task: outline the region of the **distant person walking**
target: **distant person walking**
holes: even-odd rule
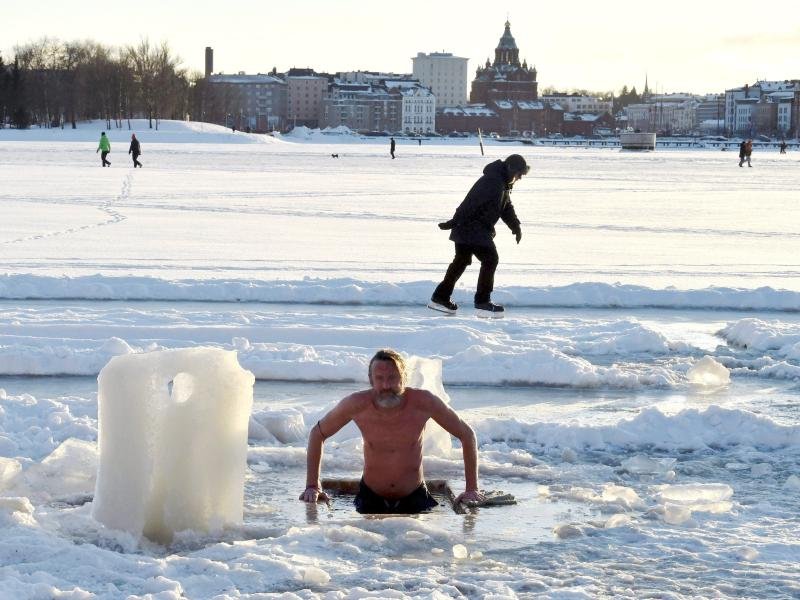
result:
[[[138,161],[141,151],[140,143],[134,133],[131,136],[131,141],[129,149],[129,155],[132,155],[133,165],[134,168],[138,167],[142,168],[142,164]]]
[[[395,152],[396,144],[395,140],[392,136],[390,139],[390,154],[392,159],[396,158],[395,157]]]
[[[503,316],[504,307],[491,302],[495,273],[499,259],[494,240],[496,222],[501,219],[509,228],[519,244],[522,236],[520,223],[510,197],[510,193],[515,182],[530,171],[524,157],[514,153],[504,160],[497,160],[487,165],[483,170],[483,175],[471,188],[451,219],[438,225],[440,229],[451,230],[449,239],[455,243],[455,256],[448,268],[443,280],[435,289],[428,307],[442,312],[455,313],[458,307],[451,299],[455,285],[475,256],[481,263],[474,301],[474,305],[481,315],[492,316]]]
[[[98,148],[96,152],[100,152],[102,161],[102,167],[111,166],[111,164],[106,158],[109,153],[111,149],[110,142],[105,132],[101,132]]]
[[[782,139],[780,146],[780,154],[786,154],[787,144],[784,139],[783,141]]]
[[[750,168],[751,166],[752,140],[746,140],[741,142],[739,149],[739,167],[743,167],[745,160]]]

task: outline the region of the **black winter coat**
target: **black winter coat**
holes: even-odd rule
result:
[[[138,140],[139,139],[132,139],[130,145],[129,150],[129,154],[133,154],[137,155],[141,154],[140,148],[140,144]]]
[[[455,212],[454,217],[445,225],[452,229],[449,239],[456,243],[480,246],[494,246],[493,238],[496,234],[494,226],[500,218],[516,234],[520,229],[520,223],[510,198],[511,185],[505,163],[500,159],[487,165],[483,171],[483,175],[473,186]]]

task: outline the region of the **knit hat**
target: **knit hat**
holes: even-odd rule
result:
[[[504,162],[510,175],[526,175],[530,169],[525,160],[520,154],[512,154],[506,158]]]

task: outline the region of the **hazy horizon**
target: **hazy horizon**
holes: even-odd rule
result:
[[[188,71],[203,71],[205,46],[214,47],[214,72],[266,73],[275,67],[282,73],[293,67],[308,67],[323,72],[366,70],[406,73],[412,71],[412,58],[419,52],[449,52],[468,59],[468,81],[488,57],[491,61],[508,17],[522,59],[537,67],[539,89],[617,91],[624,86],[642,91],[646,77],[652,92],[716,93],[759,80],[800,79],[793,52],[800,40],[800,28],[779,15],[793,15],[794,5],[787,0],[776,0],[763,15],[753,11],[751,2],[697,3],[675,0],[663,14],[645,14],[638,2],[624,0],[611,11],[597,11],[595,3],[575,2],[569,10],[513,0],[495,8],[469,0],[454,11],[443,6],[410,0],[399,11],[356,0],[327,3],[317,0],[301,0],[275,14],[270,7],[248,0],[227,2],[225,15],[209,3],[199,5],[177,0],[164,7],[153,0],[141,0],[134,15],[123,7],[109,7],[99,14],[92,8],[43,0],[36,4],[17,5],[3,17],[14,37],[6,37],[1,48],[5,62],[13,60],[13,48],[47,37],[69,40],[89,39],[111,46],[135,45],[144,37],[155,43],[166,41]]]

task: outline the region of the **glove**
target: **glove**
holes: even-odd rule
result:
[[[438,226],[441,230],[449,230],[453,228],[453,222],[451,219],[450,221],[439,223]]]
[[[516,243],[519,244],[522,238],[521,228],[517,228],[512,232],[515,236],[516,240]]]

